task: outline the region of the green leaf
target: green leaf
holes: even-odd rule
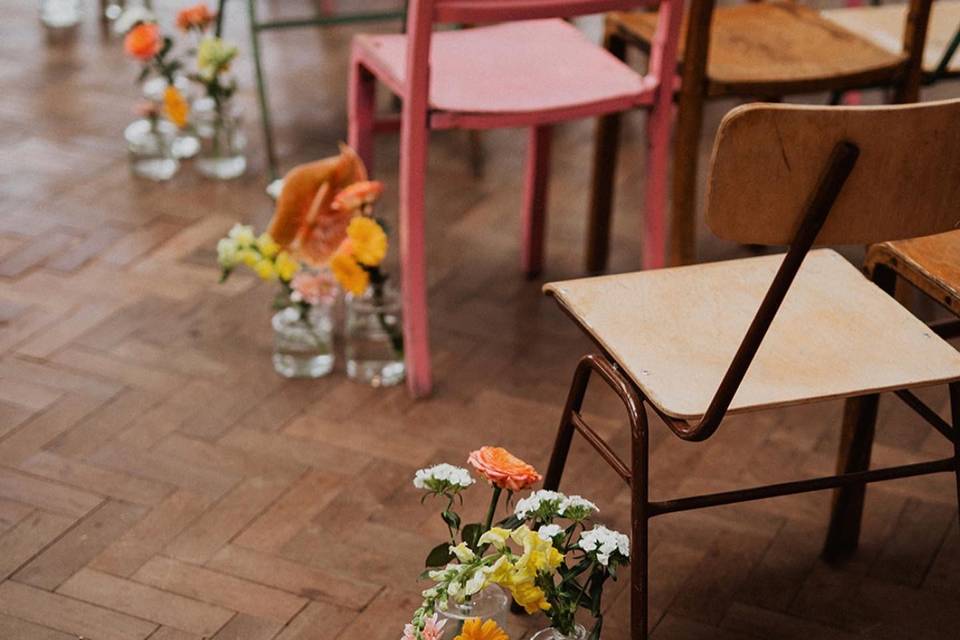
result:
[[[461,533],[462,539],[471,549],[476,549],[479,539],[483,532],[481,523],[472,523],[464,526]]]
[[[523,521],[514,514],[511,515],[498,522],[497,525],[498,526],[505,529],[512,530],[519,526]]]
[[[446,565],[452,558],[448,543],[441,543],[432,549],[426,558],[425,565],[428,567],[438,567]]]

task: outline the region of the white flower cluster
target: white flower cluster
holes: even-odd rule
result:
[[[588,553],[596,553],[596,560],[605,567],[610,564],[611,557],[621,562],[625,562],[629,559],[630,547],[630,541],[626,535],[609,529],[601,525],[597,525],[592,529],[581,534],[578,545],[582,549]]]
[[[564,530],[560,525],[554,524],[548,524],[540,527],[537,533],[542,540],[551,541],[557,536],[562,534]]]
[[[418,470],[415,474],[413,484],[418,489],[425,489],[437,493],[451,492],[456,493],[472,485],[475,481],[467,469],[444,463]]]
[[[252,227],[247,225],[242,225],[237,223],[230,230],[227,237],[220,239],[217,246],[218,258],[218,262],[223,268],[228,269],[235,267],[241,260],[241,252],[250,247],[257,241],[257,239]]]
[[[598,510],[595,504],[580,496],[567,496],[558,492],[547,490],[540,490],[534,492],[526,498],[519,500],[515,508],[515,516],[522,520],[534,517],[541,521],[548,522],[556,517],[562,517],[579,522]]]

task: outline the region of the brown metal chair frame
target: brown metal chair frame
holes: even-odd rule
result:
[[[711,98],[747,94],[752,88],[745,86],[714,93],[710,91],[707,69],[711,26],[717,0],[693,0],[689,6],[679,89],[675,97],[678,107],[674,146],[672,198],[667,252],[668,265],[696,263],[696,206],[697,154],[702,126],[704,103]],[[775,93],[760,95],[760,99],[777,100],[787,95],[823,90],[842,91],[892,86],[894,90],[893,103],[917,102],[922,78],[922,62],[932,0],[909,0],[909,8],[904,30],[904,53],[908,56],[894,73],[866,73],[833,81],[806,81],[759,87],[753,90]],[[606,268],[609,252],[609,239],[622,114],[615,114],[599,119],[595,137],[586,257],[586,268],[589,273],[602,273]],[[626,59],[628,46],[646,51],[647,43],[608,23],[605,28],[604,45],[610,53],[622,60]]]
[[[960,430],[960,382],[950,383],[951,420],[949,424],[908,391],[896,391],[915,411],[954,444],[954,456],[938,460],[867,471],[868,464],[858,465],[837,475],[663,501],[650,501],[649,496],[649,448],[648,421],[645,409],[648,404],[680,439],[701,442],[712,436],[720,426],[742,381],[806,256],[812,247],[859,155],[857,146],[847,141],[836,145],[802,218],[802,222],[777,273],[712,400],[701,420],[695,424],[666,415],[646,400],[640,388],[618,368],[613,358],[597,343],[600,353],[583,357],[577,366],[560,423],[544,485],[545,489],[558,489],[575,430],[579,432],[632,489],[631,610],[632,638],[648,638],[648,525],[651,518],[664,514],[842,487],[862,487],[868,483],[950,471],[957,475],[958,495],[960,500]],[[629,467],[586,422],[581,412],[591,374],[597,374],[618,396],[626,407],[632,434],[631,461]],[[876,396],[863,396],[864,401]]]

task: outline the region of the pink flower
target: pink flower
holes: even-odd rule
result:
[[[438,614],[434,615],[425,619],[424,624],[424,628],[421,634],[423,640],[439,640],[442,636],[442,632],[447,620],[438,621]],[[416,634],[412,624],[405,625],[403,636],[400,640],[416,640]]]
[[[308,271],[301,271],[294,276],[291,286],[300,299],[310,305],[316,305],[331,300],[335,293],[335,285],[333,280],[328,273],[324,272],[312,273]]]

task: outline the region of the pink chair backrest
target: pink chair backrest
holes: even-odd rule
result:
[[[551,18],[564,18],[615,11],[622,11],[659,5],[660,9],[657,28],[653,41],[647,78],[658,84],[665,77],[671,92],[684,0],[410,0],[408,6],[407,33],[410,38],[406,63],[409,70],[406,91],[409,107],[425,109],[429,74],[428,64],[432,30],[435,23],[452,23],[477,24]]]

